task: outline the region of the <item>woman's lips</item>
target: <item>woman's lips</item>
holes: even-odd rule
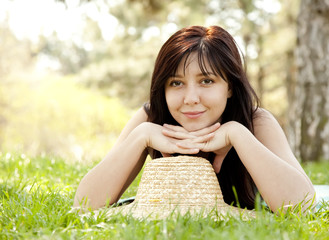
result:
[[[187,118],[194,119],[198,118],[206,111],[194,111],[192,112],[183,112],[183,113]]]

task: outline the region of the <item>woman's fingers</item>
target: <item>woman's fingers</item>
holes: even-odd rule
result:
[[[188,131],[183,128],[184,127],[174,125],[166,124],[164,124],[163,127],[170,130],[177,132],[188,133]]]
[[[162,132],[166,137],[169,137],[173,140],[170,140],[180,149],[175,149],[180,153],[189,154],[185,151],[198,152],[196,149],[201,150],[205,148],[210,141],[214,138],[216,132],[212,132],[205,135],[199,136],[198,137],[190,134],[189,133],[179,132],[172,131],[168,129],[163,129]]]
[[[215,132],[220,126],[220,123],[217,122],[211,126],[207,127],[197,131],[191,132],[189,132],[182,127],[173,125],[165,124],[163,125],[164,129],[163,130],[163,134],[169,137],[175,138],[178,139],[191,139],[199,137],[206,136],[211,133]]]
[[[190,141],[180,141],[176,143],[177,146],[182,149],[199,149],[199,150],[203,149],[206,144],[207,143],[194,143]]]
[[[201,136],[214,132],[221,126],[220,123],[218,123],[218,122],[210,126],[197,131],[191,132],[189,133],[192,135],[197,136]]]
[[[221,127],[220,123],[216,123],[211,126],[197,131],[191,132],[186,131],[185,129],[179,126],[175,126],[166,124],[163,126],[162,131],[163,136],[168,137],[170,142],[174,143],[174,144],[177,149],[171,149],[171,151],[183,154],[194,154],[200,151],[213,151],[223,147],[222,143],[218,143],[218,141],[214,141],[214,139],[217,135],[217,130]]]
[[[146,130],[148,133],[149,138],[147,142],[147,146],[156,150],[162,153],[164,157],[174,153],[187,154],[197,154],[200,150],[199,148],[195,147],[183,148],[179,147],[176,143],[180,141],[189,141],[197,137],[186,134],[186,133],[182,132],[177,132],[166,129],[162,126],[156,124],[148,123]]]
[[[204,152],[213,152],[217,154],[222,155],[222,150],[227,153],[231,147],[230,143],[226,141],[225,127],[221,128],[219,123],[218,123],[201,130],[194,132],[188,132],[182,131],[180,127],[175,129],[181,130],[177,133],[171,125],[167,128],[163,128],[162,131],[164,137],[168,137],[170,142],[174,143],[174,145],[180,150],[175,150],[181,153],[187,153],[183,151],[190,150],[192,152],[197,149]]]
[[[191,140],[194,143],[205,143],[211,140],[215,135],[215,133],[213,132],[210,133],[199,137],[197,137]]]
[[[192,135],[187,132],[184,132],[174,131],[170,129],[164,128],[162,131],[162,132],[165,136],[170,137],[176,139],[190,139],[197,138],[196,136]]]
[[[172,152],[174,153],[187,154],[197,154],[200,150],[200,149],[194,146],[190,145],[190,147],[182,147],[177,143],[176,143],[174,148]]]
[[[185,154],[195,154],[199,153],[200,150],[197,148],[189,148],[185,149],[183,148],[179,148],[176,153]]]

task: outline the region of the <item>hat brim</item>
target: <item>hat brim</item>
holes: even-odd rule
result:
[[[137,219],[144,220],[144,219],[153,220],[159,220],[171,217],[184,216],[189,216],[193,218],[205,218],[209,217],[215,220],[222,220],[233,217],[236,218],[240,218],[244,220],[249,220],[255,218],[255,210],[250,210],[238,208],[227,204],[218,204],[214,206],[187,205],[182,204],[178,205],[168,204],[140,204],[135,201],[129,204],[117,207],[113,207],[109,209],[106,214],[108,218],[110,218],[115,215],[119,214],[127,216],[131,216]]]
[[[210,216],[216,219],[222,219],[227,216],[241,217],[247,219],[255,216],[254,212],[249,210],[242,209],[228,205],[224,202],[218,180],[210,163],[204,158],[188,156],[179,156],[175,157],[161,158],[152,160],[146,164],[137,192],[134,203],[118,207],[111,207],[106,215],[110,217],[114,214],[119,213],[125,215],[129,215],[139,219],[161,219],[177,215],[187,215],[199,217],[206,217]]]

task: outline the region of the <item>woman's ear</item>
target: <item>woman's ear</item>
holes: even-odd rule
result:
[[[231,89],[230,87],[228,90],[228,93],[227,98],[231,98],[233,94],[232,90]]]

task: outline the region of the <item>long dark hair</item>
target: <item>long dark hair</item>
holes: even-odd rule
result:
[[[253,132],[253,122],[254,114],[258,107],[259,101],[247,78],[243,62],[243,57],[237,47],[237,45],[232,36],[222,28],[218,26],[205,27],[199,26],[191,26],[180,30],[171,36],[163,45],[157,57],[152,77],[150,92],[150,103],[144,106],[150,122],[156,123],[161,125],[165,123],[179,125],[169,112],[165,97],[165,84],[169,77],[175,74],[179,64],[186,55],[185,61],[192,52],[197,52],[200,69],[204,73],[209,72],[206,68],[206,60],[209,65],[211,71],[220,76],[228,82],[229,89],[232,91],[232,96],[228,99],[226,107],[221,117],[221,124],[230,121],[237,121]],[[230,204],[239,205],[242,207],[253,208],[255,199],[255,192],[256,188],[254,182],[239,158],[234,148],[232,148],[225,158],[220,171],[217,175],[223,193],[224,201]],[[154,150],[153,158],[161,157],[161,153]],[[236,189],[237,197],[234,192],[233,187]]]

